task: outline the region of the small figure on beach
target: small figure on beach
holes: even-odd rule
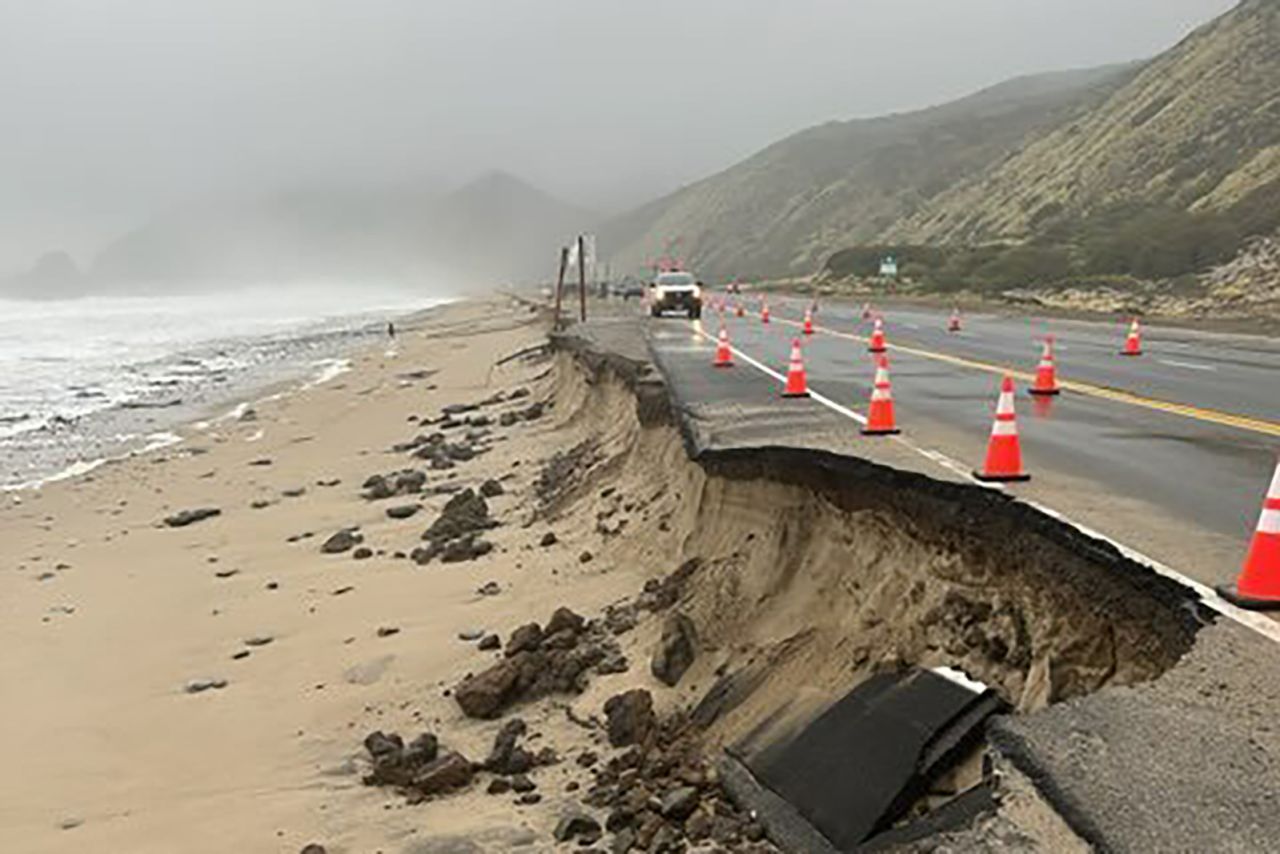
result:
[[[387,327],[387,333],[390,338],[394,339],[396,334],[394,323],[395,322],[389,321]]]

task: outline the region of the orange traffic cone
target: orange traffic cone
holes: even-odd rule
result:
[[[887,359],[882,355],[878,361],[867,421],[861,431],[865,435],[888,435],[897,434],[901,432],[896,426]]]
[[[1045,338],[1042,356],[1037,368],[1034,384],[1029,390],[1029,394],[1045,396],[1058,395],[1060,391],[1056,376],[1056,366],[1052,348],[1052,335]]]
[[[735,313],[736,317],[740,318],[744,317],[745,313],[744,305],[739,300],[736,304]]]
[[[719,332],[716,354],[712,366],[721,368],[733,366],[732,354],[727,329],[722,325]]]
[[[1125,342],[1124,347],[1120,354],[1124,356],[1142,356],[1141,335],[1139,321],[1136,317],[1132,321]]]
[[[1280,462],[1278,462],[1268,491],[1263,503],[1261,514],[1242,570],[1234,584],[1216,586],[1218,593],[1230,602],[1244,608],[1259,610],[1280,609]]]
[[[770,324],[770,310],[766,300],[762,300],[762,306],[760,315],[762,324]]]
[[[804,315],[803,330],[804,335],[808,336],[812,336],[814,331],[813,327],[812,312],[812,308],[807,308]]]
[[[953,311],[948,321],[947,330],[953,333],[961,331],[962,326],[960,312],[957,306]]]
[[[975,471],[974,475],[978,480],[986,482],[1009,482],[1030,480],[1030,475],[1023,472],[1019,437],[1017,427],[1014,402],[1014,384],[1011,377],[1004,376],[984,466],[981,471]]]
[[[883,320],[877,316],[874,322],[874,326],[869,345],[869,352],[874,353],[884,353],[887,349],[885,341],[885,335],[883,327]]]
[[[800,339],[793,340],[788,373],[782,396],[787,398],[798,397],[808,397],[809,393],[805,369],[803,364]]]

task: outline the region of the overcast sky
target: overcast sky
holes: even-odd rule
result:
[[[927,106],[1025,72],[1095,65],[1153,55],[1235,3],[1229,0],[483,0],[0,0],[0,272],[22,266],[46,249],[67,248],[83,262],[114,234],[166,207],[215,196],[315,183],[415,180],[454,184],[488,168],[504,168],[579,204],[608,209],[635,203],[727,165],[788,133],[819,122]]]

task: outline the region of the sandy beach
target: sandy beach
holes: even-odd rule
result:
[[[639,532],[604,532],[589,515],[536,514],[535,482],[550,456],[589,437],[606,446],[628,421],[581,417],[558,394],[547,355],[498,361],[545,340],[545,326],[528,307],[496,297],[438,308],[387,345],[354,356],[351,372],[318,386],[252,405],[253,415],[184,431],[180,445],[99,468],[87,476],[6,497],[0,513],[0,682],[5,686],[0,748],[12,766],[0,788],[0,851],[295,852],[314,842],[333,852],[429,850],[463,837],[482,850],[549,848],[555,799],[580,766],[568,761],[539,772],[543,803],[523,809],[474,787],[461,795],[412,807],[386,790],[360,786],[362,740],[371,730],[436,730],[451,747],[483,760],[499,725],[465,718],[447,689],[497,655],[476,650],[477,632],[507,632],[564,604],[588,616],[670,569],[675,545]],[[368,476],[405,469],[417,461],[390,449],[419,433],[419,419],[435,418],[446,404],[472,403],[517,391],[520,397],[483,409],[496,420],[482,454],[449,470],[429,470],[424,494],[371,502],[360,493]],[[487,501],[498,526],[484,534],[494,552],[465,563],[419,565],[405,557],[458,486],[477,487],[493,478],[503,489]],[[601,735],[577,725],[555,705],[528,710],[531,747],[553,746],[562,756]],[[629,673],[600,678],[572,701],[589,719],[608,695],[651,677],[634,666]],[[327,537],[356,525],[371,557],[321,553]],[[536,401],[555,405],[540,417],[497,428],[501,411],[521,412]],[[194,508],[218,508],[220,515],[176,528],[162,520]],[[387,507],[422,504],[409,519],[388,518]],[[540,546],[550,530],[558,542]]]

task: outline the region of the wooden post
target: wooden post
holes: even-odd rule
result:
[[[561,315],[562,295],[569,253],[569,247],[561,247],[559,270],[555,295],[555,311],[553,328],[559,329],[561,325]]]
[[[586,271],[585,240],[584,236],[579,235],[578,240],[579,289],[580,303],[580,321],[585,322],[587,318],[586,307]]]

